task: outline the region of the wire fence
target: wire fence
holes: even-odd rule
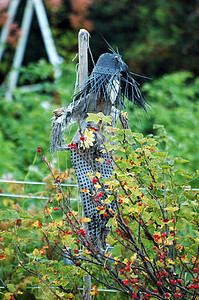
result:
[[[50,197],[44,196],[40,196],[28,194],[23,194],[5,193],[0,193],[0,197],[20,198],[33,199],[44,200],[48,200],[49,198]],[[15,184],[32,185],[39,185],[44,186],[48,184],[44,182],[28,181],[22,181],[4,180],[0,179],[0,183],[11,184]],[[72,187],[77,189],[78,187],[79,186],[75,183],[69,183],[71,184],[66,183],[62,183],[61,186],[64,187]],[[76,198],[70,198],[70,201],[77,201],[80,199]],[[51,183],[52,185],[56,185],[56,183]]]

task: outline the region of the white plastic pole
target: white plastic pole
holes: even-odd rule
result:
[[[0,60],[1,62],[2,58],[5,48],[5,45],[8,37],[11,25],[13,22],[20,0],[12,0],[9,6],[7,14],[8,15],[7,20],[5,24],[2,29],[0,39]]]
[[[55,67],[61,63],[62,62],[62,58],[58,55],[56,49],[51,32],[45,9],[44,5],[42,1],[43,0],[31,0],[33,1],[35,10],[40,28],[44,43],[48,57],[50,63]],[[56,73],[55,76],[56,78]]]
[[[16,87],[19,75],[19,71],[18,69],[22,64],[29,34],[30,28],[32,22],[33,12],[33,5],[32,0],[27,0],[21,27],[21,35],[18,41],[18,44],[15,53],[12,66],[12,69],[9,75],[8,82],[8,89],[6,95],[6,99],[10,101],[11,97],[12,92]]]

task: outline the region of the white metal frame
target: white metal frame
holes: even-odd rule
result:
[[[7,86],[6,99],[11,99],[13,90],[16,88],[18,80],[19,74],[19,69],[22,64],[26,48],[33,16],[34,8],[36,14],[47,54],[50,63],[54,66],[55,78],[59,77],[61,73],[58,66],[63,60],[58,54],[55,46],[47,16],[44,5],[42,0],[27,0],[22,20],[21,29],[21,33],[16,49],[14,56],[11,70],[8,76],[7,82]],[[13,21],[16,15],[18,7],[20,0],[12,0],[9,6],[8,11],[8,17],[6,22],[1,32],[0,41],[0,61],[2,60],[3,54],[5,50],[6,41],[9,34],[10,28]]]

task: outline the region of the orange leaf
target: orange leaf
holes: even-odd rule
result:
[[[89,193],[89,190],[85,188],[80,190],[82,191],[80,192]]]

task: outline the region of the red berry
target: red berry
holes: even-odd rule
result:
[[[93,178],[92,181],[95,185],[98,181],[96,178]]]
[[[159,281],[158,280],[157,285],[161,285],[163,284]]]
[[[69,212],[68,215],[71,216],[71,212]]]
[[[77,249],[73,251],[75,252],[73,253],[78,253],[78,249]]]
[[[176,298],[179,298],[178,293],[176,293],[174,294]]]
[[[56,211],[60,209],[57,207],[53,209]]]
[[[85,140],[85,137],[84,136],[80,136],[80,140],[83,141]]]
[[[142,204],[142,202],[140,202],[139,201],[138,206],[141,206]]]
[[[63,206],[61,206],[62,211],[63,210]]]
[[[193,267],[195,268],[193,269],[197,274],[198,270],[197,267]]]
[[[153,246],[153,249],[156,250],[158,248],[155,246]]]
[[[125,268],[125,271],[130,271],[130,266],[128,264]]]
[[[99,200],[96,198],[94,201],[97,203]]]
[[[126,279],[124,281],[123,279],[123,284],[126,285],[127,285],[129,281],[130,280]]]
[[[107,215],[107,213],[104,213],[105,218]]]
[[[68,147],[71,147],[71,144],[68,144]]]

